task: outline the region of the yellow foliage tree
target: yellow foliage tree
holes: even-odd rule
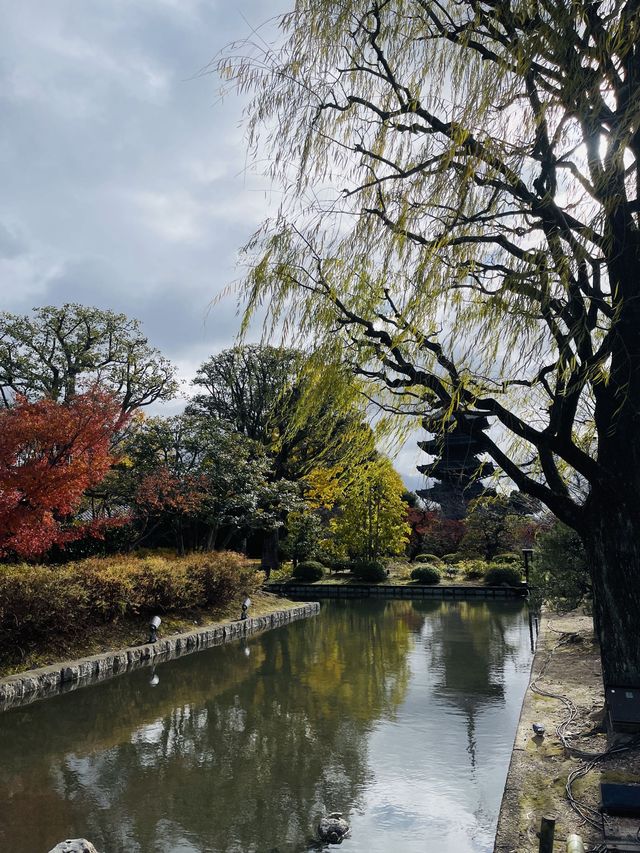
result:
[[[362,468],[344,491],[338,505],[338,514],[332,525],[336,546],[354,559],[372,560],[382,556],[402,553],[408,541],[410,530],[407,520],[407,506],[402,497],[406,487],[388,458],[381,456]]]

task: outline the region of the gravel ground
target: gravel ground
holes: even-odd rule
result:
[[[538,853],[540,820],[543,815],[556,816],[556,827],[554,853],[566,852],[566,836],[574,832],[582,837],[587,850],[604,850],[602,823],[598,809],[600,804],[600,782],[640,782],[640,747],[611,755],[589,767],[585,775],[578,775],[571,787],[573,807],[565,790],[569,775],[585,767],[586,759],[577,753],[601,754],[609,749],[628,744],[633,738],[628,735],[608,736],[604,729],[604,695],[598,646],[594,639],[592,618],[577,612],[561,615],[543,614],[529,688],[526,692],[500,814],[494,853]],[[640,819],[611,822],[606,831],[633,841],[640,836]],[[543,737],[534,736],[532,722],[542,723],[546,729]]]

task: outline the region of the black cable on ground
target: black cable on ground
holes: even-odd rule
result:
[[[559,647],[567,643],[571,634],[558,631],[550,625],[550,629],[561,635],[559,641],[549,652],[537,676],[530,684],[530,689],[537,694],[558,700],[564,705],[567,715],[556,728],[556,733],[565,750],[577,758],[585,759],[584,763],[569,774],[565,787],[566,796],[571,807],[581,819],[604,833],[604,817],[600,811],[576,799],[572,791],[572,786],[576,779],[584,777],[599,763],[615,755],[635,749],[640,745],[640,735],[624,744],[614,745],[603,752],[595,753],[581,750],[569,743],[567,728],[578,716],[578,710],[570,698],[565,695],[551,692],[539,686],[538,682],[542,679],[553,656]],[[603,853],[607,850],[606,843],[594,849],[593,853]]]

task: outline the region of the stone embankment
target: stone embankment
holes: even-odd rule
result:
[[[92,684],[158,661],[170,659],[273,628],[283,624],[317,614],[321,608],[318,602],[294,605],[282,603],[282,607],[269,614],[202,627],[190,632],[170,636],[150,643],[115,651],[110,651],[77,660],[56,664],[20,673],[0,680],[0,711]]]
[[[603,841],[604,824],[600,814],[600,782],[636,783],[640,777],[640,749],[633,747],[632,734],[607,734],[604,722],[604,696],[599,650],[594,638],[592,618],[577,612],[561,614],[543,614],[529,687],[525,694],[499,816],[494,853],[539,853],[539,833],[542,816],[555,817],[555,851],[565,851],[571,834],[580,834],[587,849],[599,849]],[[623,840],[618,846],[606,849],[632,850],[637,839],[638,819],[626,826],[624,820],[608,821],[609,830]],[[566,789],[568,780],[572,780],[570,803]],[[614,744],[625,751],[607,752]],[[601,756],[600,760],[587,760],[586,756]]]
[[[344,598],[381,598],[422,599],[426,598],[467,600],[472,599],[510,599],[527,597],[528,589],[524,583],[521,587],[499,586],[479,586],[442,584],[429,586],[425,585],[346,583],[299,583],[288,581],[283,583],[269,583],[263,587],[266,591],[297,600],[307,600],[311,598],[331,599]]]

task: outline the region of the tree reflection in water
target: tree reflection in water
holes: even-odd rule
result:
[[[430,657],[431,667],[438,675],[434,692],[435,696],[450,704],[465,717],[467,733],[467,749],[470,755],[471,769],[475,769],[476,757],[475,729],[477,716],[485,708],[504,702],[505,684],[505,662],[518,654],[522,619],[520,609],[514,609],[513,603],[489,602],[443,602],[431,614],[424,632],[424,641]],[[509,634],[512,628],[516,629],[513,636]],[[416,607],[420,612],[422,605],[417,603]]]
[[[159,666],[159,684],[151,689],[149,669],[5,714],[1,719],[4,736],[0,748],[0,796],[4,805],[0,828],[0,849],[12,849],[28,824],[33,850],[46,850],[61,838],[85,835],[103,850],[152,851],[199,850],[232,851],[301,850],[323,811],[353,809],[368,778],[367,735],[375,721],[392,716],[405,695],[409,678],[408,656],[417,617],[410,602],[381,602],[332,607],[330,618],[318,617],[249,640],[249,657],[240,643],[217,648]]]
[[[421,742],[403,708],[414,701],[420,721],[435,711],[433,700],[465,718],[472,766],[475,761],[474,723],[484,708],[504,701],[505,664],[512,654],[511,628],[523,620],[517,607],[497,604],[393,601],[332,602],[320,615],[239,643],[213,649],[157,666],[158,684],[152,687],[150,669],[3,714],[0,718],[0,850],[20,850],[28,831],[29,849],[45,851],[65,837],[86,836],[107,853],[227,853],[298,853],[311,847],[309,840],[320,814],[337,809],[360,821],[360,835],[351,842],[357,850],[368,850],[368,820],[375,820],[367,798],[374,785],[386,785],[390,796],[394,781],[408,775],[407,761],[421,767],[419,748],[435,748]],[[391,745],[383,757],[369,754],[376,742]],[[420,795],[404,809],[427,808]],[[420,670],[424,684],[412,681],[411,665]]]

